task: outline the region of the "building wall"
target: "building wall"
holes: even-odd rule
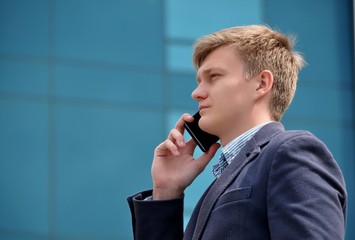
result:
[[[309,65],[301,73],[295,100],[282,121],[287,129],[306,129],[311,131],[326,143],[334,155],[343,171],[349,191],[348,226],[355,223],[354,196],[354,74],[352,2],[348,0],[283,1],[271,0],[230,1],[144,0],[119,1],[109,0],[0,0],[0,239],[132,239],[130,219],[126,196],[151,187],[150,167],[154,149],[166,136],[183,111],[193,113],[197,107],[190,95],[196,84],[191,58],[193,42],[200,36],[230,26],[252,24],[267,24],[284,32],[297,34],[298,39],[297,50],[303,52]],[[187,221],[198,198],[213,179],[211,171],[215,158],[186,192],[185,213]],[[348,227],[347,239],[355,239],[355,231]]]

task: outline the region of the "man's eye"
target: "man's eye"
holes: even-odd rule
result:
[[[215,80],[219,78],[220,77],[222,76],[219,74],[211,74],[210,78],[212,79],[210,80]]]

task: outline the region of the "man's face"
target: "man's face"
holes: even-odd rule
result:
[[[192,93],[192,98],[199,102],[199,109],[201,117],[199,124],[202,129],[218,136],[223,140],[229,141],[248,129],[242,129],[247,126],[250,119],[250,113],[253,107],[253,94],[256,88],[254,79],[246,80],[245,75],[244,66],[241,60],[237,56],[235,52],[231,46],[222,46],[211,52],[203,62],[197,73],[198,86]]]

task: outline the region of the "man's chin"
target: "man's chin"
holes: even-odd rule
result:
[[[215,128],[212,123],[211,123],[207,117],[201,117],[201,119],[199,121],[199,127],[204,131],[208,133],[212,134],[214,133],[212,133]]]

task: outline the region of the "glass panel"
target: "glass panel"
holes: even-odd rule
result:
[[[158,1],[142,1],[134,0],[130,1],[88,0],[62,0],[56,2],[55,52],[57,57],[83,60],[109,62],[121,64],[126,64],[150,67],[161,67],[163,55],[162,49],[162,42],[161,3]]]
[[[102,101],[103,100],[123,103],[128,104],[161,105],[163,102],[163,80],[161,75],[136,71],[130,71],[127,69],[116,69],[108,70],[108,69],[77,67],[63,66],[59,66],[56,68],[55,87],[55,94],[62,97],[78,98]]]
[[[1,194],[0,201],[0,229],[10,229],[16,231],[25,231],[47,233],[48,229],[48,117],[48,108],[46,104],[38,103],[34,103],[6,100],[0,100],[0,174],[1,178],[0,185],[0,190]]]
[[[109,109],[103,109],[92,107],[82,107],[59,105],[56,110],[57,153],[56,157],[57,161],[57,178],[56,221],[58,231],[62,234],[116,236],[124,235],[128,238],[132,237],[130,222],[130,216],[126,197],[138,191],[152,187],[150,174],[151,158],[156,145],[160,142],[163,136],[163,114],[156,112]]]
[[[48,53],[48,7],[47,0],[34,0],[32,1],[0,1],[0,53],[28,55],[34,56],[47,57]]]
[[[48,67],[46,64],[42,64],[19,62],[14,62],[10,61],[0,60],[0,91],[8,92],[13,93],[22,93],[41,94],[43,95],[48,93],[48,85],[47,81],[48,77]]]
[[[243,25],[262,22],[262,5],[263,1],[259,0],[240,1],[226,0],[217,1],[211,0],[196,0],[192,1],[186,0],[181,0],[177,1],[173,0],[168,0],[166,6],[166,32],[168,38],[182,38],[195,40],[195,39],[204,35],[220,29],[237,25]]]

